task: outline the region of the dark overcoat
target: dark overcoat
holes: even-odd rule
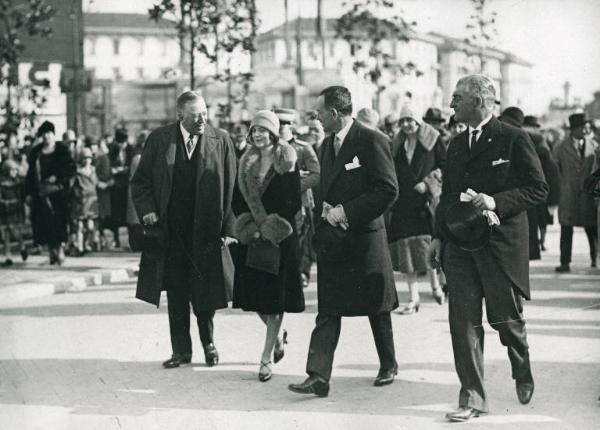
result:
[[[432,216],[429,207],[430,201],[427,193],[421,194],[414,190],[415,185],[420,182],[435,169],[443,169],[445,162],[446,152],[444,144],[440,135],[428,148],[423,142],[417,141],[411,162],[409,163],[404,146],[406,136],[401,132],[393,139],[391,149],[394,160],[399,190],[398,197],[390,211],[390,219],[387,231],[389,241],[395,243],[398,239],[432,234]]]
[[[526,298],[530,299],[529,276],[529,255],[527,209],[543,203],[547,199],[548,189],[539,160],[528,134],[524,131],[502,122],[494,117],[485,126],[475,148],[469,149],[468,132],[464,131],[453,138],[449,145],[445,170],[443,174],[442,194],[436,217],[436,223],[440,220],[441,213],[451,202],[457,200],[459,194],[470,188],[476,192],[486,194],[494,198],[496,205],[495,212],[500,220],[500,225],[493,227],[488,245],[499,266]],[[436,228],[436,236],[443,238],[439,225]]]
[[[188,232],[192,237],[191,257],[202,275],[189,287],[198,293],[192,296],[198,298],[197,309],[208,310],[227,307],[227,299],[224,284],[224,270],[233,270],[232,266],[223,268],[221,252],[221,238],[227,236],[233,236],[233,215],[231,211],[231,204],[236,172],[236,159],[232,143],[227,133],[207,125],[196,149],[199,153],[198,158],[193,231]],[[149,213],[154,212],[158,215],[162,235],[158,246],[143,250],[142,253],[136,293],[136,297],[152,304],[159,305],[161,291],[165,289],[164,282],[165,250],[169,242],[167,212],[171,191],[177,139],[180,132],[178,122],[155,129],[148,137],[137,168],[131,182],[132,197],[136,212],[140,218]],[[227,273],[231,278],[234,273]]]
[[[320,196],[315,213],[320,215],[324,201],[334,206],[339,204],[343,206],[350,228],[345,232],[339,227],[333,227],[324,219],[317,217],[314,237],[317,254],[318,278],[318,312],[323,314],[347,316],[362,316],[391,311],[397,307],[398,303],[391,260],[387,240],[383,214],[396,199],[398,186],[391,154],[389,141],[385,135],[369,129],[354,121],[337,156],[334,155],[332,135],[326,138],[321,148],[321,161]],[[349,163],[360,167],[347,169]]]
[[[561,193],[558,208],[559,224],[566,226],[596,226],[596,205],[594,199],[584,192],[584,181],[592,172],[596,152],[598,145],[593,139],[587,139],[584,153],[582,158],[574,146],[571,137],[567,137],[554,148],[554,157],[558,165],[561,181]]]

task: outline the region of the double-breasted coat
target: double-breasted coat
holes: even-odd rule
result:
[[[202,276],[195,277],[190,289],[196,290],[192,296],[198,298],[199,303],[194,303],[195,309],[212,310],[227,307],[227,298],[224,286],[224,276],[233,277],[233,266],[222,267],[222,237],[233,236],[233,215],[231,211],[231,203],[236,173],[236,158],[232,143],[227,133],[206,124],[204,133],[198,143],[198,150],[193,230],[188,233],[192,236],[191,257]],[[173,171],[179,128],[179,124],[175,123],[155,129],[148,137],[137,168],[131,182],[132,197],[136,212],[140,218],[149,213],[154,212],[158,215],[161,232],[159,245],[148,249],[143,249],[142,253],[136,293],[136,297],[152,304],[159,305],[161,291],[166,288],[163,284],[166,248],[169,241],[167,215],[172,186]]]
[[[525,298],[530,299],[529,274],[529,257],[527,209],[538,205],[546,200],[548,189],[537,154],[529,137],[525,131],[501,122],[493,116],[484,128],[474,148],[469,149],[468,132],[463,132],[452,138],[448,149],[445,170],[443,174],[442,194],[436,215],[436,236],[443,237],[439,224],[443,210],[458,199],[459,194],[470,188],[476,192],[483,193],[493,197],[496,203],[495,212],[500,220],[500,225],[493,226],[488,245],[500,268],[520,291]],[[481,274],[482,278],[487,274]]]
[[[598,149],[598,144],[592,139],[587,139],[583,156],[580,155],[574,145],[571,137],[568,137],[554,148],[554,157],[559,168],[561,183],[561,193],[558,208],[559,224],[566,226],[594,226],[596,222],[596,206],[593,198],[584,192],[584,181],[592,172],[595,154]]]
[[[397,307],[398,303],[383,214],[395,200],[398,190],[397,180],[387,137],[354,121],[347,134],[337,156],[334,155],[332,135],[326,138],[321,148],[321,159],[320,197],[316,207],[317,216],[314,240],[317,254],[318,278],[318,312],[325,315],[362,316],[391,311]],[[339,227],[333,227],[320,216],[325,201],[333,206],[342,205],[350,228],[346,232]]]

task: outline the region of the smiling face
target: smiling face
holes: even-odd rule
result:
[[[410,135],[414,134],[418,131],[419,127],[419,124],[412,118],[406,117],[404,118],[403,118],[399,121],[400,127],[404,134]]]
[[[205,104],[201,97],[190,101],[184,104],[179,113],[182,125],[186,131],[193,135],[198,135],[203,134],[207,120],[207,109]]]
[[[454,116],[456,121],[459,122],[467,123],[474,117],[476,104],[472,96],[468,93],[466,87],[463,85],[457,85],[455,90],[452,95],[450,106],[455,112]]]
[[[269,132],[266,128],[256,125],[252,127],[251,134],[252,140],[254,147],[259,149],[264,148],[271,144],[271,136]]]

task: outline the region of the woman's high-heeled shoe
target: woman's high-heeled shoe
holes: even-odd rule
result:
[[[264,362],[261,361],[259,371],[258,378],[261,382],[265,382],[271,379],[272,375],[271,362],[272,361]]]
[[[285,354],[284,345],[287,344],[287,331],[283,329],[282,337],[282,341],[277,343],[274,350],[274,363],[278,363],[284,356]]]
[[[439,287],[437,288],[432,289],[432,295],[435,300],[439,305],[443,305],[445,300],[445,295],[442,289],[442,288]]]
[[[419,311],[420,306],[420,302],[418,302],[410,301],[400,312],[399,310],[399,314],[404,315],[409,315],[414,314],[414,313]]]

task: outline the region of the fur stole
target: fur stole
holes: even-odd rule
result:
[[[238,187],[251,212],[242,214],[237,218],[234,227],[236,237],[242,244],[247,244],[256,238],[261,237],[276,245],[292,234],[292,227],[289,222],[277,214],[267,214],[261,199],[264,192],[275,174],[284,174],[294,170],[297,159],[296,151],[287,142],[280,140],[274,150],[274,158],[272,167],[261,184],[258,176],[260,165],[260,150],[250,147],[241,157],[238,170]]]
[[[439,136],[440,136],[440,132],[430,125],[424,122],[422,122],[419,127],[417,134],[417,142],[427,151],[431,151],[435,145]],[[396,136],[394,140],[397,141],[393,143],[392,150],[392,155],[395,157],[401,147],[403,147],[407,137],[401,130]]]

